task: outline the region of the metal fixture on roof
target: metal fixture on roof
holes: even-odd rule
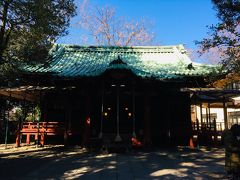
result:
[[[192,63],[190,63],[189,65],[188,63],[187,69],[191,70],[195,70],[195,69]]]
[[[119,54],[117,58],[117,59],[112,61],[112,62],[109,63],[109,65],[121,65],[119,64],[123,65],[127,65],[127,63],[123,62],[123,61],[120,56]]]

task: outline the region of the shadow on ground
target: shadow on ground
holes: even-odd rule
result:
[[[197,179],[227,179],[224,169],[224,150],[220,148],[214,148],[210,149],[202,148],[199,150],[190,150],[186,148],[170,149],[159,149],[144,151],[136,151],[120,154],[104,154],[89,152],[79,147],[75,147],[67,148],[59,147],[57,148],[52,148],[39,151],[34,151],[4,154],[0,156],[0,173],[2,179],[95,179],[146,179]]]

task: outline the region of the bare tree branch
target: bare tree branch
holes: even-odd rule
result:
[[[106,6],[104,7],[94,6],[89,4],[90,1],[84,0],[80,9],[80,14],[81,19],[79,23],[82,28],[89,32],[93,39],[95,44],[102,45],[114,45],[119,46],[142,45],[148,45],[152,42],[154,37],[153,33],[150,33],[150,25],[145,23],[144,19],[137,21],[133,21],[125,20],[124,18],[116,16],[116,12],[114,8]]]

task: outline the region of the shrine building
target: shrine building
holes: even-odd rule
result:
[[[43,65],[25,67],[25,71],[21,77],[25,80],[19,87],[0,90],[0,94],[6,96],[40,104],[41,114],[39,122],[46,125],[49,123],[49,129],[41,137],[41,141],[51,135],[57,135],[61,137],[63,143],[80,144],[95,138],[103,139],[103,142],[129,142],[132,137],[136,138],[144,145],[154,145],[158,146],[171,145],[188,145],[192,134],[191,109],[191,97],[189,91],[183,91],[181,89],[206,87],[205,79],[213,74],[218,72],[218,66],[214,65],[208,65],[192,62],[186,50],[183,45],[165,46],[144,46],[122,47],[94,46],[86,46],[68,45],[56,44],[50,52],[50,59]],[[57,124],[61,124],[61,128],[51,129]],[[28,134],[21,130],[23,127],[19,129],[19,134]],[[42,133],[40,128],[37,136]],[[27,127],[27,123],[25,123],[25,130]]]

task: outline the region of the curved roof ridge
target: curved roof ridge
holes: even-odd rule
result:
[[[157,52],[163,50],[164,50],[167,52],[171,51],[174,52],[176,48],[179,52],[184,53],[186,53],[186,50],[182,44],[174,45],[167,45],[149,46],[106,46],[100,45],[86,46],[82,45],[66,44],[55,44],[53,49],[62,47],[63,48],[70,51],[85,50],[97,51],[102,50],[102,51],[111,50],[140,50],[138,51],[144,50],[154,50]],[[145,51],[141,51],[143,52]]]

